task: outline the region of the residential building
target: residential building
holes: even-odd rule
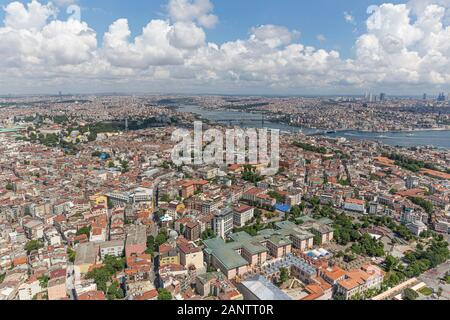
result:
[[[127,230],[127,234],[125,246],[125,252],[127,257],[128,257],[134,254],[141,255],[146,251],[147,247],[147,241],[146,226],[142,225],[133,225]]]
[[[383,281],[385,273],[378,267],[374,265],[366,265],[361,268],[362,269],[349,271],[345,273],[344,279],[338,281],[336,287],[336,292],[335,294],[340,296],[347,300],[351,299],[353,297],[358,294],[364,294],[367,290],[372,289],[379,289]]]
[[[241,227],[245,226],[248,222],[252,220],[254,216],[254,208],[250,206],[242,204],[233,207],[233,221],[235,226],[237,227]]]
[[[353,211],[351,212],[366,213],[365,202],[364,200],[350,198],[346,198],[344,202],[344,210]]]
[[[228,235],[232,232],[233,228],[233,210],[229,208],[225,208],[227,209],[222,210],[219,212],[215,213],[213,223],[214,229],[213,229],[216,235],[221,238],[226,239]]]
[[[205,272],[206,268],[204,262],[204,258],[203,251],[197,246],[192,242],[190,242],[182,237],[177,240],[177,248],[179,253],[180,259],[180,264],[187,268],[193,267],[197,270],[197,274]]]
[[[100,256],[102,260],[107,256],[119,257],[123,257],[125,247],[124,242],[123,240],[114,240],[105,242],[99,244],[100,252]]]
[[[48,299],[51,300],[61,300],[67,298],[66,278],[65,276],[63,277],[56,278],[54,279],[50,279],[48,283]]]

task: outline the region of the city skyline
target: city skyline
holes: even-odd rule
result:
[[[36,94],[57,92],[90,93],[109,92],[138,93],[310,95],[361,95],[365,92],[403,96],[427,94],[431,96],[449,92],[450,67],[448,42],[450,2],[446,0],[406,1],[349,1],[337,4],[322,0],[318,5],[291,1],[265,1],[264,6],[256,6],[253,0],[240,4],[235,1],[223,2],[205,0],[189,1],[185,0],[153,1],[149,4],[139,0],[130,9],[116,1],[109,2],[60,0],[51,5],[45,1],[2,2],[0,34],[0,94]],[[317,6],[329,2],[321,11]],[[317,19],[308,19],[312,14],[317,14]],[[245,19],[245,11],[253,13]]]
[[[136,0],[131,3],[117,0],[0,0],[0,301],[64,301],[172,301],[169,305],[149,304],[168,316],[210,318],[236,315],[287,318],[297,303],[315,308],[307,301],[450,301],[450,41],[450,0],[282,0]],[[276,301],[288,301],[280,308]]]

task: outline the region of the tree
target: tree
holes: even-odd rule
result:
[[[161,201],[166,202],[170,202],[171,200],[171,198],[169,194],[165,194],[161,197]]]
[[[99,290],[103,291],[105,293],[107,290],[107,284],[109,280],[110,282],[111,276],[111,275],[105,267],[101,267],[103,268],[97,268],[86,274],[86,278],[89,279],[93,279],[98,289]]]
[[[46,275],[43,276],[38,279],[40,284],[41,288],[47,288],[48,286],[49,277]]]
[[[29,255],[32,251],[38,250],[44,247],[44,244],[39,240],[32,240],[28,242],[27,242],[25,246],[25,249]]]
[[[371,257],[380,257],[384,256],[384,244],[381,242],[376,240],[369,235],[368,234],[364,234],[358,242],[353,244],[351,248],[354,253]]]
[[[412,239],[413,238],[413,234],[411,232],[406,226],[402,225],[394,225],[394,228],[391,230],[394,232],[400,237],[408,241]]]
[[[125,173],[129,171],[129,162],[125,160],[121,160],[122,173]]]
[[[395,188],[391,188],[389,192],[391,192],[389,193],[394,195],[399,192],[398,191],[396,188]]]
[[[167,289],[161,288],[162,289],[158,289],[158,300],[172,300],[172,295]]]
[[[316,196],[312,197],[309,201],[314,207],[318,207],[320,204],[320,198]]]
[[[215,237],[215,234],[213,230],[208,228],[209,229],[207,229],[203,232],[201,236],[202,238],[202,240],[206,240],[211,239]]]
[[[93,279],[97,286],[97,288],[107,294],[109,288],[107,283],[110,282],[113,275],[120,271],[124,270],[125,266],[125,259],[111,256],[107,255],[103,261],[103,267],[97,268],[86,274],[86,279]],[[111,288],[114,290],[115,287]]]
[[[248,165],[245,165],[244,167],[244,171],[242,175],[242,178],[243,180],[255,183],[262,181],[263,179],[260,175],[256,173],[256,168],[252,166]]]
[[[347,179],[340,179],[337,181],[340,185],[345,186],[350,186],[350,181]]]
[[[289,279],[289,270],[286,268],[280,268],[280,282],[283,283],[287,282]]]
[[[314,235],[313,242],[315,245],[320,246],[322,243],[322,238],[319,234],[315,234],[317,235]]]
[[[444,278],[444,281],[447,283],[445,284],[450,284],[450,272],[447,272]]]
[[[269,192],[268,191],[268,196],[269,196],[277,201],[277,203],[284,203],[284,196],[281,195],[277,192],[273,191]]]
[[[114,208],[114,204],[110,198],[109,199],[108,197],[107,202],[108,209],[112,209]]]
[[[432,214],[434,211],[434,207],[432,203],[432,202],[429,201],[418,197],[409,197],[408,199],[412,201],[415,204],[423,208],[428,214]]]
[[[165,228],[161,228],[159,232],[155,239],[155,251],[159,250],[159,248],[162,244],[166,243],[169,237]]]
[[[69,247],[67,250],[68,258],[69,256],[69,261],[72,263],[74,263],[76,258],[76,251],[75,251],[71,248]]]
[[[399,260],[391,255],[388,255],[385,260],[385,264],[386,268],[387,271],[391,271],[395,269],[398,265],[399,264]]]
[[[108,287],[107,292],[107,296],[108,300],[112,300],[123,299],[124,297],[124,293],[119,284],[117,281],[115,281]]]
[[[91,142],[96,141],[97,137],[97,133],[93,132],[90,132],[88,135],[88,141]]]
[[[183,235],[185,231],[185,227],[184,224],[180,224],[180,234]]]
[[[310,144],[299,142],[295,142],[294,145],[295,146],[300,148],[306,151],[310,151],[316,153],[325,154],[327,153],[327,149],[324,147],[320,147],[314,146]]]
[[[147,237],[147,245],[146,254],[150,254],[153,257],[155,250],[155,240],[154,236],[151,235]]]
[[[403,291],[403,295],[402,296],[404,300],[416,300],[419,296],[419,294],[417,292],[410,288],[408,288]]]
[[[88,226],[84,227],[78,230],[76,234],[78,236],[85,234],[88,238],[90,236],[91,228],[91,226]]]

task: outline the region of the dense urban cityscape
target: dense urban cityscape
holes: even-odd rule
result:
[[[52,96],[5,96],[0,99],[0,203],[0,300],[393,300],[448,300],[450,296],[449,234],[450,230],[450,154],[448,149],[430,146],[403,147],[384,144],[376,140],[327,136],[325,131],[348,130],[420,132],[424,130],[449,130],[450,100],[433,97],[408,98],[366,95],[351,97],[275,97],[144,95],[59,95]],[[268,127],[281,124],[293,130],[281,130],[279,170],[275,175],[264,176],[261,163],[210,165],[174,165],[171,156],[173,146],[172,134],[178,127],[192,131],[194,120],[204,120],[205,126],[221,130],[237,126]],[[207,112],[239,112],[242,117],[221,122],[182,109],[187,105],[196,105]],[[306,134],[313,127],[320,130]]]
[[[383,305],[391,305],[405,318],[423,303],[433,303],[433,308],[422,308],[429,312],[450,299],[450,0],[225,0],[0,0],[0,303],[15,313],[66,318],[75,304],[92,305],[92,310],[82,307],[72,313],[78,317],[94,317],[127,319],[137,317],[188,319],[246,317],[280,319],[311,316],[358,318],[389,313]]]

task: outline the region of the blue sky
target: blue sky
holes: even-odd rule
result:
[[[365,31],[365,21],[368,16],[366,12],[369,6],[386,2],[377,0],[256,0],[212,0],[214,7],[214,12],[219,18],[219,23],[215,28],[206,30],[208,41],[219,43],[247,38],[252,27],[264,24],[282,25],[301,32],[301,43],[330,50],[335,49],[339,51],[344,58],[352,55],[352,48],[358,35]],[[82,20],[86,21],[95,30],[100,42],[102,36],[108,29],[109,25],[119,18],[128,18],[133,37],[138,35],[142,29],[151,19],[166,18],[167,14],[165,8],[167,0],[133,0],[129,1],[119,0],[79,0],[78,3],[81,7]],[[351,14],[355,20],[354,24],[346,22],[344,18],[344,12]],[[317,37],[320,33],[326,37],[326,41],[318,42]],[[63,7],[59,10],[61,19],[67,16]],[[11,2],[10,0],[0,0],[0,5],[4,6]],[[402,1],[390,0],[391,3],[401,3]],[[0,16],[1,20],[5,14],[2,10]],[[19,1],[25,4],[29,1]]]
[[[158,0],[53,0],[57,8],[44,0],[0,0],[0,93],[59,91],[96,92],[147,92],[281,94],[352,94],[365,92],[403,94],[450,92],[450,0]],[[76,3],[81,9],[81,20],[70,19],[66,11],[68,5]]]

